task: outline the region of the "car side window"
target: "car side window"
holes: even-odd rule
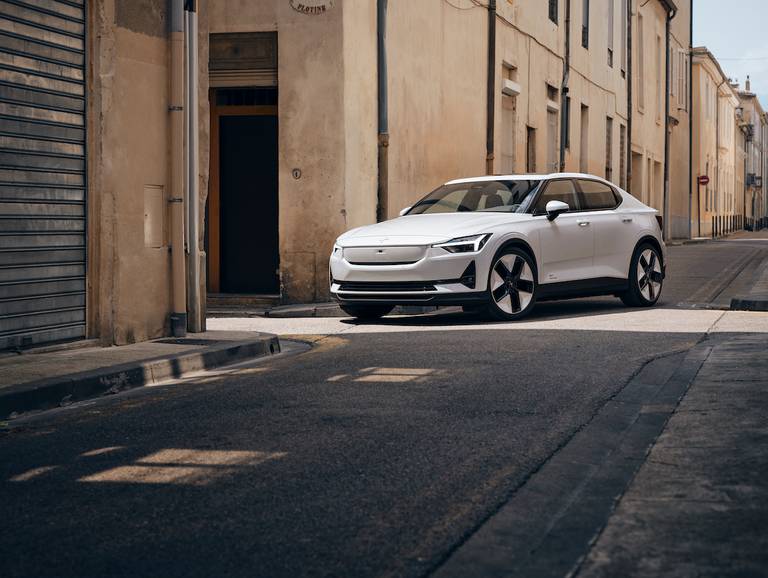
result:
[[[582,199],[585,206],[585,210],[602,210],[613,209],[619,204],[619,200],[611,187],[604,183],[590,180],[579,180],[578,182],[582,195]]]
[[[569,179],[562,179],[549,182],[537,201],[535,207],[534,214],[545,214],[547,203],[554,200],[561,201],[567,203],[571,211],[577,211],[579,208],[577,196],[573,181]]]

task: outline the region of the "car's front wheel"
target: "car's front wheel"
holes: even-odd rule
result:
[[[363,320],[370,320],[377,319],[391,312],[394,307],[389,305],[345,305],[340,306],[342,310],[350,316],[356,318]]]
[[[535,304],[537,287],[536,278],[536,266],[534,260],[523,250],[517,247],[509,247],[504,249],[495,257],[490,271],[488,284],[489,298],[488,312],[493,318],[501,320],[517,320],[528,314]]]
[[[663,286],[662,258],[655,246],[649,243],[642,243],[636,249],[632,257],[629,274],[629,287],[620,297],[625,305],[636,307],[646,307],[654,305],[659,298]]]

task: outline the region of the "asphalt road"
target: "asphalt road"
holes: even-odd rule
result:
[[[466,324],[469,317],[450,313],[439,318],[420,318],[382,326],[382,331],[318,338],[312,351],[243,366],[224,374],[213,373],[24,420],[0,438],[0,576],[423,576],[432,572],[635,375],[648,360],[692,347],[702,336],[701,331],[634,331],[631,324],[611,330],[506,329],[492,324],[449,331],[439,327]],[[587,325],[591,317],[620,310],[615,299],[605,299],[542,306],[537,319],[570,315]],[[670,307],[687,293],[670,281]],[[702,283],[686,282],[697,292]],[[711,261],[705,251],[700,267]]]

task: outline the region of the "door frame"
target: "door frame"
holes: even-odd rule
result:
[[[208,248],[207,260],[208,266],[207,286],[210,293],[221,293],[221,267],[220,218],[221,210],[220,187],[220,117],[225,116],[278,116],[278,105],[215,105],[215,88],[211,88],[209,92],[210,114],[210,154],[209,177],[207,232]]]

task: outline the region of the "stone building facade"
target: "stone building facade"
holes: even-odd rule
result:
[[[766,167],[768,160],[768,145],[765,140],[768,129],[766,115],[758,98],[751,90],[750,81],[748,77],[743,90],[737,90],[737,95],[739,99],[739,107],[737,111],[737,123],[743,135],[743,148],[740,152],[743,158],[743,165],[742,170],[744,178],[738,191],[742,197],[740,201],[742,208],[742,212],[748,220],[748,227],[754,227],[756,218],[758,222],[756,226],[766,226],[765,217],[767,213],[766,196],[766,189],[768,185],[765,181]]]
[[[604,176],[669,215],[667,235],[684,236],[687,217],[687,153],[686,65],[691,9],[678,0],[526,0],[514,3],[467,0],[197,0],[69,0],[59,15],[36,0],[22,0],[0,7],[0,81],[17,92],[0,94],[3,157],[0,211],[20,217],[0,220],[0,235],[14,243],[17,250],[0,252],[0,348],[87,337],[118,345],[179,332],[186,320],[190,331],[203,329],[205,294],[261,295],[277,303],[327,300],[327,258],[335,237],[348,229],[393,216],[441,183],[458,176],[519,172],[585,171]],[[178,83],[195,82],[179,99]],[[181,42],[187,48],[186,67],[179,59]],[[675,167],[665,172],[665,155],[671,155]],[[668,94],[670,135],[666,143]],[[668,61],[673,82],[666,82]]]
[[[694,236],[715,236],[744,226],[746,221],[764,213],[761,205],[762,189],[755,186],[760,179],[750,176],[750,168],[759,173],[763,162],[761,136],[763,116],[756,98],[739,90],[724,73],[714,55],[703,46],[692,49],[692,81],[695,88],[693,98],[692,139],[693,143],[691,181],[693,196],[692,228]]]

